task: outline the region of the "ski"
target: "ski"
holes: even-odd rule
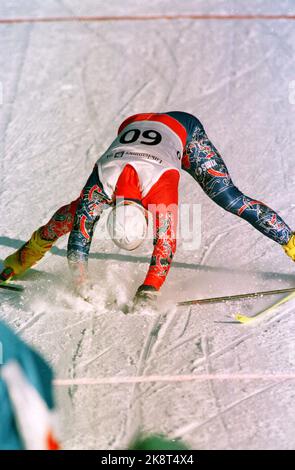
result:
[[[272,305],[271,306],[264,309],[255,314],[256,315],[250,316],[244,315],[239,313],[235,315],[235,320],[240,323],[244,324],[248,324],[253,322],[257,320],[257,319],[264,318],[265,315],[274,311],[279,307],[282,305],[295,298],[295,291],[293,290],[294,291],[290,293],[283,298],[276,302]]]
[[[282,289],[265,291],[240,294],[209,298],[192,300],[178,302],[176,306],[184,306],[201,304],[214,303],[239,300],[243,299],[254,298],[272,295],[276,295],[294,292],[294,287],[290,288],[286,288]]]
[[[1,289],[3,289],[15,291],[21,292],[24,291],[24,287],[20,285],[13,284],[7,283],[1,283],[0,286]]]

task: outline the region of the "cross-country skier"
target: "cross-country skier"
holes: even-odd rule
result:
[[[5,267],[0,276],[5,281],[24,272],[42,258],[60,236],[70,233],[68,244],[68,262],[78,288],[83,288],[87,279],[87,263],[94,227],[104,209],[114,205],[115,200],[120,200],[111,214],[109,221],[112,235],[119,246],[130,250],[138,246],[146,231],[146,210],[153,212],[154,227],[154,248],[148,273],[142,285],[138,288],[135,298],[135,304],[155,300],[157,294],[167,276],[176,247],[177,210],[179,174],[181,169],[188,172],[198,183],[209,197],[224,209],[246,220],[264,235],[270,238],[283,247],[288,256],[295,260],[295,236],[280,216],[266,205],[243,194],[234,184],[221,156],[208,138],[202,125],[196,117],[187,113],[177,112],[139,114],[129,117],[120,125],[117,137],[108,149],[97,162],[79,198],[68,205],[60,208],[46,224],[33,233],[29,241],[4,261]]]

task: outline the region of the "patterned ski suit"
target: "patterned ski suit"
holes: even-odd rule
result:
[[[118,136],[107,151],[97,162],[79,198],[68,205],[59,209],[45,226],[41,228],[41,237],[47,240],[54,240],[69,232],[68,253],[69,265],[76,270],[87,263],[94,228],[103,210],[113,204],[116,196],[135,200],[147,208],[152,204],[154,221],[154,248],[149,269],[143,285],[159,289],[167,276],[176,247],[177,210],[179,173],[181,169],[188,172],[192,176],[211,199],[224,209],[244,219],[263,234],[281,245],[287,244],[292,235],[292,231],[278,214],[264,204],[245,195],[234,185],[222,157],[208,138],[202,125],[196,117],[187,113],[175,111],[163,113],[137,114],[126,119],[119,128]]]

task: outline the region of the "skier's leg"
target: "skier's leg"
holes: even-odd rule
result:
[[[266,236],[283,246],[288,254],[295,259],[295,241],[292,231],[280,216],[273,210],[261,202],[251,198],[242,193],[233,183],[223,159],[208,138],[204,130],[200,128],[199,134],[188,150],[186,157],[186,169],[198,182],[203,189],[210,198],[224,209],[246,220],[254,227]],[[287,249],[289,245],[289,254]]]
[[[0,275],[0,281],[7,280],[16,275],[20,275],[21,274],[41,260],[44,256],[51,248],[58,238],[68,233],[72,229],[75,214],[79,198],[77,200],[73,201],[69,204],[64,206],[57,210],[47,224],[34,231],[30,239],[15,252],[7,257],[4,261],[5,268]]]
[[[45,254],[49,251],[58,238],[69,233],[73,228],[76,211],[81,198],[84,194],[82,190],[80,197],[69,204],[64,206],[57,210],[48,222],[35,231],[27,242],[15,252],[4,260],[4,269],[0,275],[0,282],[11,279],[13,276],[21,274],[41,260]],[[90,182],[93,194],[96,187],[93,183],[97,184],[97,168],[95,167],[85,186]],[[97,187],[98,191],[102,190]]]
[[[236,186],[229,187],[220,195],[215,197],[213,200],[222,207],[228,211],[244,219],[263,234],[281,245],[286,245],[292,236],[292,231],[280,216],[272,209],[264,204],[263,202],[252,199],[241,192]]]

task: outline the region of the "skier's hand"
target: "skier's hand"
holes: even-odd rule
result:
[[[159,294],[159,293],[153,286],[141,285],[138,289],[134,298],[133,302],[132,311],[133,313],[145,308],[155,309],[157,305],[157,298]]]
[[[69,263],[70,268],[75,292],[78,296],[89,302],[90,302],[93,297],[93,287],[89,280],[88,275],[87,264],[83,262],[76,262],[74,263]]]
[[[95,298],[96,291],[93,285],[88,281],[86,282],[85,282],[75,285],[75,291],[79,297],[83,298],[85,301],[90,302]]]

